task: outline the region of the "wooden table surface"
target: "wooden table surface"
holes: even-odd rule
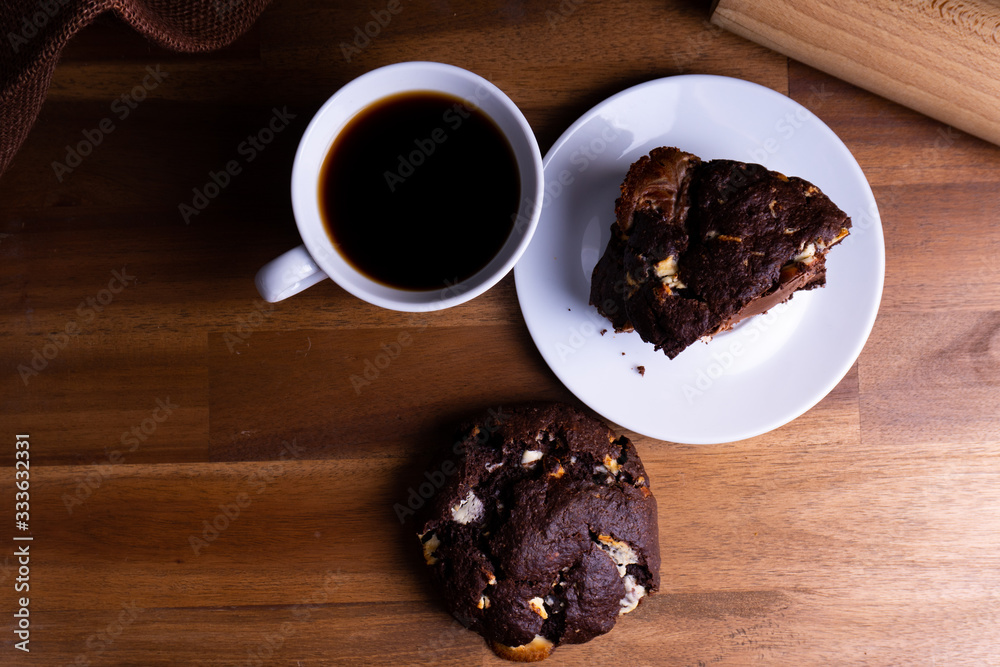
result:
[[[548,665],[1000,665],[1000,250],[1000,149],[709,25],[709,3],[692,0],[468,2],[406,0],[364,48],[344,49],[388,3],[276,0],[248,35],[226,50],[200,55],[175,54],[149,44],[109,14],[77,35],[64,53],[39,120],[0,185],[0,486],[1,663],[5,665],[501,665],[478,636],[461,628],[433,598],[412,533],[392,511],[457,420],[488,407],[535,399],[575,401],[544,363],[522,322],[512,275],[468,305],[413,317],[368,306],[328,281],[273,307],[260,302],[252,278],[258,266],[299,242],[287,194],[291,160],[308,119],[339,86],[374,67],[403,60],[437,60],[466,67],[491,79],[521,107],[545,152],[572,121],[602,99],[635,83],[679,73],[709,73],[748,79],[789,95],[823,119],[852,150],[876,192],[886,237],[885,293],[873,333],[853,370],[816,408],[776,431],[745,441],[714,446],[684,446],[633,435],[659,501],[663,587],[608,634],[584,645],[558,648]],[[30,532],[15,529],[15,451],[18,434],[30,435]],[[241,173],[197,215],[184,220],[178,208],[232,159],[245,160]],[[404,331],[413,341],[368,385],[356,390],[350,379]],[[278,111],[290,120],[250,161],[239,147]],[[29,597],[30,654],[15,648],[20,597]],[[29,575],[19,572],[15,549],[30,545]],[[94,144],[81,160],[67,159],[67,145]]]

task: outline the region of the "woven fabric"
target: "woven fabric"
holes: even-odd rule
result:
[[[0,175],[4,172],[26,137],[39,112],[63,47],[75,33],[106,11],[114,11],[124,20],[151,40],[165,47],[184,52],[208,51],[228,45],[248,29],[271,0],[4,0],[0,5],[0,167]]]

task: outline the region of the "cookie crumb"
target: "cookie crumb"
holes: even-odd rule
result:
[[[643,365],[639,365],[635,367],[637,371],[640,375],[640,376],[644,376],[645,372],[645,368]]]
[[[607,329],[603,329],[599,332],[601,336],[603,336],[607,333]]]

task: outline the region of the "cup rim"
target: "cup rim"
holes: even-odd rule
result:
[[[342,288],[362,300],[387,309],[408,312],[424,312],[444,309],[469,301],[492,287],[510,272],[529,244],[540,218],[544,181],[542,156],[532,129],[515,103],[499,88],[483,76],[453,65],[427,61],[407,61],[376,68],[350,81],[333,94],[314,115],[300,140],[293,164],[291,182],[292,203],[296,224],[307,250],[322,270]],[[466,90],[475,85],[477,106],[500,128],[514,152],[521,184],[520,205],[510,235],[493,259],[477,273],[455,284],[447,283],[437,290],[407,290],[384,285],[359,272],[338,252],[327,232],[320,213],[318,187],[320,169],[336,136],[357,113],[383,98],[412,91],[433,90],[473,101],[455,89]],[[479,90],[487,91],[485,97],[479,97]],[[427,85],[431,79],[439,85]],[[488,102],[490,110],[482,108]]]

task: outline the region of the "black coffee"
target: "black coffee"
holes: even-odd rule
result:
[[[329,237],[354,267],[374,280],[393,287],[414,290],[443,289],[476,273],[488,264],[504,244],[512,229],[520,198],[519,172],[512,148],[496,124],[479,109],[458,98],[436,92],[422,91],[398,94],[376,102],[352,118],[331,147],[321,171],[319,186],[320,207]]]

